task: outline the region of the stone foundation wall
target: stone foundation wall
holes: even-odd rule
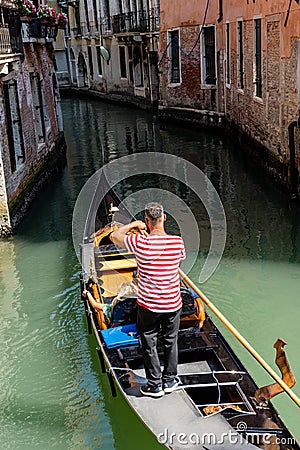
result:
[[[11,198],[8,203],[11,219],[11,227],[14,232],[25,216],[32,202],[44,186],[48,182],[56,176],[66,164],[66,145],[63,133],[61,133],[58,140],[54,145],[50,152],[41,159],[38,164],[36,164],[31,173],[26,178]]]

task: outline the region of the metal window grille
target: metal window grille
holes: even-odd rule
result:
[[[261,98],[262,96],[262,42],[261,23],[261,19],[255,19],[255,81],[254,79],[255,85],[255,94],[256,96]]]
[[[216,84],[216,76],[215,53],[215,30],[213,26],[209,26],[204,28],[204,48],[205,68],[205,72],[204,83],[214,85]]]
[[[171,62],[170,71],[170,82],[173,83],[180,83],[180,69],[179,48],[179,34],[178,30],[170,31],[169,35],[171,43],[170,48],[170,64]]]
[[[238,25],[238,86],[240,89],[244,89],[244,65],[243,44],[243,22],[239,21],[237,27]]]
[[[230,73],[230,24],[228,23],[226,23],[226,83],[229,84],[230,84],[231,80]]]
[[[120,74],[121,78],[127,78],[126,61],[125,48],[124,46],[120,46],[119,48],[119,52],[120,70]]]

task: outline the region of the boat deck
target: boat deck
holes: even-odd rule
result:
[[[139,389],[139,384],[126,390],[127,397],[129,402],[143,421],[151,425],[151,430],[158,438],[160,442],[170,446],[175,450],[191,448],[199,450],[215,449],[222,448],[222,450],[244,450],[246,449],[253,450],[258,448],[248,443],[239,435],[239,443],[234,444],[231,440],[230,436],[238,433],[227,422],[225,418],[219,415],[203,418],[184,389],[177,390],[171,394],[158,399],[155,399],[141,395]]]

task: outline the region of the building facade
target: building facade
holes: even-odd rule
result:
[[[83,90],[87,90],[102,97],[130,103],[149,108],[156,105],[158,100],[158,88],[157,65],[159,30],[159,0],[84,0],[80,1],[74,0],[69,3],[69,30],[66,38],[71,87]]]
[[[300,6],[297,0],[272,2],[244,0],[231,0],[227,2],[220,0],[207,0],[203,2],[178,0],[174,9],[172,0],[161,0],[160,58],[159,65],[160,91],[159,110],[162,117],[176,117],[198,122],[218,126],[222,123],[228,129],[238,131],[237,146],[246,146],[248,140],[256,145],[258,158],[271,174],[290,189],[293,196],[297,195],[300,161],[298,122],[300,102]]]
[[[0,47],[0,114],[1,118],[0,137],[0,235],[8,235],[17,227],[35,196],[63,158],[65,147],[63,135],[63,126],[58,86],[55,69],[52,29],[40,26],[40,22],[21,23],[19,16],[11,4],[2,2],[1,6]]]

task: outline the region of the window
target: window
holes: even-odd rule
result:
[[[76,31],[77,35],[81,35],[82,32],[81,31],[80,14],[79,8],[77,7],[75,8],[74,9],[74,15],[75,19]]]
[[[132,46],[128,46],[128,59],[129,75],[129,79],[132,84],[133,82],[133,53]]]
[[[101,57],[100,46],[96,46],[97,58],[98,69],[98,73],[101,77],[102,75],[102,61]]]
[[[90,76],[93,80],[94,75],[93,62],[92,54],[92,50],[91,46],[88,46],[88,56],[89,64]]]
[[[231,81],[230,72],[230,24],[228,23],[226,23],[226,83],[229,85]]]
[[[237,78],[238,84],[238,88],[243,90],[244,88],[244,65],[243,44],[243,22],[238,20],[237,25],[237,54],[238,58],[237,62],[238,80]]]
[[[170,72],[169,76],[170,82],[171,83],[177,84],[181,82],[180,66],[179,43],[179,30],[169,31],[169,52],[170,68]]]
[[[203,29],[202,48],[202,84],[215,85],[216,83],[216,75],[215,52],[215,31],[214,26],[208,26]]]
[[[39,82],[36,74],[31,74],[30,76],[31,90],[33,106],[35,131],[37,137],[37,141],[39,144],[44,142],[46,133],[45,130],[45,123],[44,119],[43,106],[41,102],[42,95]]]
[[[126,61],[125,47],[124,46],[120,46],[119,49],[119,54],[120,70],[120,74],[121,78],[127,78]]]
[[[134,83],[135,87],[144,87],[144,81],[143,66],[142,55],[141,50],[139,46],[135,46],[133,52],[133,67]]]
[[[255,94],[256,97],[262,98],[262,38],[261,23],[261,19],[254,19],[254,47],[255,51],[254,60],[254,74]]]
[[[43,78],[38,84],[39,85],[38,88],[40,99],[40,103],[42,106],[41,110],[43,114],[44,118],[44,122],[46,131],[50,128],[50,117],[48,105],[46,96],[45,85]]]
[[[94,22],[95,30],[98,31],[99,31],[98,20],[97,2],[96,0],[95,0],[93,0],[93,10]]]
[[[17,86],[17,82],[15,80],[11,80],[11,81],[3,83],[3,87],[5,110],[6,115],[7,131],[9,150],[10,159],[11,171],[14,172],[21,166],[25,159],[24,143],[23,139],[21,119]]]
[[[110,11],[110,7],[109,0],[104,0],[103,3],[103,20],[105,27],[105,29],[106,31],[111,29]]]
[[[89,34],[90,30],[89,13],[89,8],[87,0],[84,0],[84,5],[85,17],[87,30],[86,30]]]

